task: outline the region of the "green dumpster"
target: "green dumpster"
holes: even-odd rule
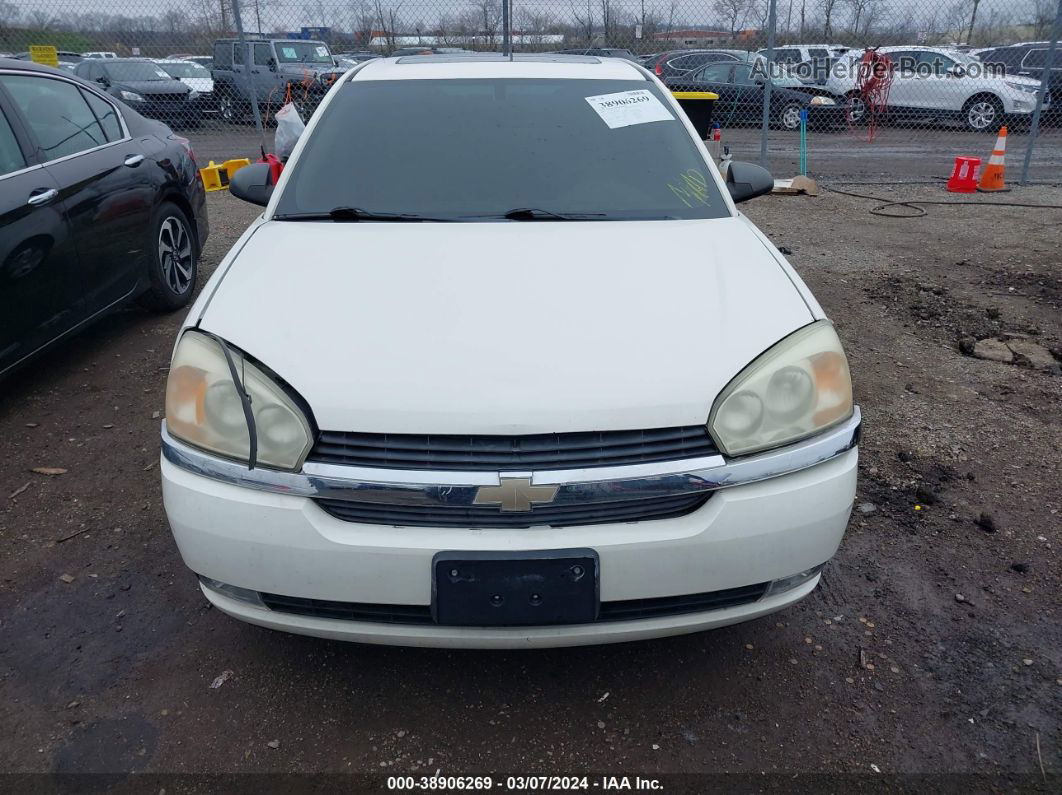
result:
[[[712,123],[712,116],[714,104],[719,98],[717,93],[704,91],[672,91],[672,94],[685,112],[701,138],[707,139]]]

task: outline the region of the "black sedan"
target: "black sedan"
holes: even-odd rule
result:
[[[119,58],[115,59],[87,59],[76,65],[75,74],[85,80],[96,84],[113,97],[129,105],[142,115],[174,125],[194,125],[202,118],[202,110],[199,93],[165,71],[162,67],[150,60],[134,58]]]
[[[672,91],[709,91],[719,95],[713,110],[713,121],[724,127],[746,124],[760,124],[762,117],[765,77],[760,71],[761,62],[745,63],[722,61],[710,64],[691,74],[664,80]],[[777,75],[772,81],[771,102],[771,123],[788,130],[799,130],[801,110],[808,110],[808,126],[819,130],[847,126],[847,106],[838,104],[831,98],[812,95],[796,88],[803,87],[799,80]]]
[[[0,376],[62,338],[71,335],[105,313],[136,299],[152,310],[171,311],[186,306],[194,292],[199,255],[208,233],[204,188],[187,140],[174,135],[167,126],[144,118],[92,85],[56,69],[11,59],[0,59]]]

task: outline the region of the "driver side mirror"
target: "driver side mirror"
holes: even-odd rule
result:
[[[963,77],[966,75],[966,71],[964,67],[960,65],[956,65],[947,72],[948,76],[953,77]]]
[[[746,201],[771,192],[774,186],[774,179],[770,172],[758,165],[749,162],[737,161],[731,161],[726,176],[726,186],[734,202],[738,203]]]
[[[270,71],[276,72],[278,67],[276,59],[272,57],[270,57],[267,64]]]
[[[232,175],[229,185],[229,192],[238,198],[253,204],[266,207],[270,199],[274,186],[271,180],[271,172],[270,165],[266,163],[255,163],[242,167]]]

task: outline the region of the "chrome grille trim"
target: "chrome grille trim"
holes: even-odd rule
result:
[[[614,467],[536,472],[467,472],[376,470],[306,463],[301,472],[283,472],[259,467],[249,471],[246,464],[219,458],[172,438],[162,423],[162,453],[164,460],[183,470],[232,485],[290,496],[375,503],[399,506],[473,506],[480,485],[498,486],[503,477],[528,476],[535,485],[558,485],[551,506],[579,505],[686,495],[753,483],[810,468],[847,452],[858,444],[861,424],[861,413],[856,407],[851,418],[803,442],[764,453],[730,460],[720,456],[703,459]]]

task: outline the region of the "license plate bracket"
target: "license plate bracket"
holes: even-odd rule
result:
[[[451,626],[476,626],[480,627],[557,625],[587,623],[597,619],[599,604],[599,561],[596,551],[589,549],[564,549],[520,552],[439,552],[433,557],[432,576],[432,615],[437,624]]]

